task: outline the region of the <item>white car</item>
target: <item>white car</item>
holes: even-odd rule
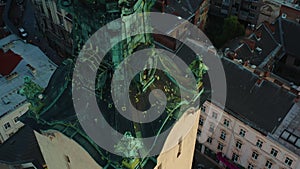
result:
[[[28,34],[25,30],[25,29],[21,27],[19,28],[18,29],[20,34],[22,38],[26,38],[28,35]]]

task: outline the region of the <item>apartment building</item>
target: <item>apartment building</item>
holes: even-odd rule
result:
[[[225,109],[218,105],[218,100],[207,100],[203,105],[199,123],[198,140],[201,145],[201,152],[219,160],[220,164],[232,168],[263,169],[298,169],[300,166],[300,153],[299,148],[300,144],[299,133],[299,104],[298,100],[299,94],[291,91],[290,89],[280,85],[274,84],[271,77],[263,78],[263,71],[258,74],[249,66],[244,66],[236,62],[224,58],[223,62],[227,80],[227,99]]]
[[[47,1],[49,0],[33,0],[32,2],[35,8],[35,16],[37,23],[38,28],[40,32],[46,39],[51,48],[52,48],[62,57],[66,57],[71,56],[72,52],[72,47],[73,43],[72,38],[72,33],[71,35],[73,25],[72,20],[72,15],[68,13],[64,10],[63,9],[59,9],[58,2],[53,0]]]
[[[20,89],[22,89],[24,82],[24,77],[29,77],[36,83],[42,87],[46,87],[50,77],[56,68],[56,65],[51,62],[38,48],[32,45],[25,43],[16,36],[14,34],[0,40],[0,47],[1,45],[0,54],[0,89],[1,87],[0,96],[0,142],[2,143],[10,137],[20,129],[24,124],[18,120],[27,111],[30,104],[27,102],[25,97],[19,94]]]
[[[280,0],[264,0],[263,3],[263,4],[260,9],[260,12],[257,24],[258,25],[263,22],[267,21],[267,22],[271,23],[275,22],[277,17],[281,15],[284,19],[288,19],[300,23],[300,1],[294,0],[288,0],[284,1]]]
[[[285,19],[286,18],[290,20],[296,21],[296,22],[300,23],[300,1],[298,0],[283,0],[285,1],[279,0],[274,0],[274,2],[279,3],[281,5],[280,10],[280,15],[283,15]]]
[[[249,36],[236,39],[225,45],[225,55],[231,59],[238,59],[241,63],[246,64],[250,64],[257,68],[272,72],[282,78],[281,81],[285,81],[285,83],[293,83],[291,86],[296,89],[300,83],[300,73],[299,69],[300,65],[300,53],[298,49],[297,41],[300,37],[300,24],[294,21],[287,19],[282,16],[280,16],[272,23],[265,22],[259,25],[255,28]]]
[[[216,16],[223,17],[227,17],[231,15],[233,15],[237,16],[239,20],[245,21],[250,23],[252,24],[256,24],[257,22],[260,11],[260,8],[262,4],[262,0],[253,0],[255,1],[247,0],[238,0],[234,1],[230,0],[211,0],[210,5],[210,9],[209,13]]]
[[[275,21],[276,19],[280,14],[280,12],[281,4],[275,1],[271,0],[264,0],[263,3],[263,4],[260,8],[260,12],[257,23],[256,24],[258,25],[266,21],[267,22],[271,23]]]

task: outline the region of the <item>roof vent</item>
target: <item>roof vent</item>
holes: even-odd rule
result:
[[[39,94],[38,97],[41,101],[43,98],[43,94]]]
[[[10,103],[11,101],[6,97],[4,97],[1,99],[4,104],[6,105]]]
[[[281,17],[284,19],[286,19],[287,15],[288,14],[282,13]]]
[[[262,53],[262,49],[258,47],[256,47],[256,51],[260,54]]]
[[[262,31],[256,31],[255,34],[255,38],[258,40],[256,41],[260,41],[262,36]]]

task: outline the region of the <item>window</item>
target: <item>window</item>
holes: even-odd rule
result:
[[[272,165],[272,164],[268,159],[265,165],[266,168],[271,169]]]
[[[228,119],[224,119],[224,120],[223,124],[228,127],[229,127],[229,120]]]
[[[201,136],[201,130],[198,130],[197,132],[198,136]]]
[[[199,125],[202,126],[203,126],[204,122],[204,120],[202,116],[200,116]]]
[[[13,119],[15,123],[18,123],[19,121],[19,117],[18,116]]]
[[[247,169],[254,169],[254,165],[250,163],[249,162]]]
[[[255,17],[255,14],[253,13],[249,13],[249,16],[253,18]]]
[[[255,6],[251,5],[250,7],[251,9],[256,10],[258,8]]]
[[[272,149],[270,153],[272,156],[276,157],[278,153],[278,151],[273,148]]]
[[[215,127],[213,123],[211,123],[210,126],[209,130],[210,132],[214,132],[214,127]]]
[[[291,166],[293,162],[293,160],[287,157],[286,156],[285,163],[286,165]]]
[[[9,122],[8,122],[4,124],[4,127],[7,131],[7,129],[11,128],[11,126]]]
[[[259,139],[256,143],[256,146],[260,148],[262,147],[263,142],[260,140]]]
[[[294,144],[295,146],[299,148],[300,146],[300,138],[296,136],[295,135],[290,133],[290,132],[285,130],[285,132],[284,130],[280,136],[282,138],[290,143]]]
[[[219,143],[217,149],[221,151],[222,151],[224,146],[223,145],[222,143]]]
[[[8,137],[10,137],[15,134],[14,133],[13,131],[12,133],[7,134],[10,136]]]
[[[236,143],[236,147],[239,149],[241,149],[242,144],[241,141],[237,141]]]
[[[298,138],[295,144],[296,146],[296,147],[300,148],[300,138]]]
[[[288,138],[290,134],[289,132],[285,131],[281,134],[281,137],[284,139],[288,139]]]
[[[213,138],[209,137],[207,138],[207,142],[211,144],[212,143],[212,139]]]
[[[246,131],[244,129],[240,129],[240,131],[239,135],[243,137],[245,136]]]
[[[223,131],[221,131],[220,139],[225,140],[226,138],[226,133],[223,129]]]
[[[289,138],[288,139],[289,142],[294,143],[296,141],[297,137],[291,134]]]
[[[252,157],[253,159],[257,159],[259,155],[258,154],[258,153],[254,151],[252,154]]]
[[[202,112],[205,112],[206,110],[206,106],[202,106],[201,109]]]
[[[182,140],[181,137],[178,143],[178,147],[177,158],[181,155],[182,147]]]
[[[216,119],[217,119],[218,114],[215,112],[213,112],[212,115],[213,118]]]
[[[69,156],[65,155],[65,159],[67,163],[70,163],[70,159]]]
[[[232,157],[232,161],[237,162],[239,157],[237,154],[233,153]]]

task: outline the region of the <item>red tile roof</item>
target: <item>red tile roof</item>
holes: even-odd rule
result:
[[[12,73],[12,72],[22,59],[23,58],[19,55],[14,53],[13,51],[9,50],[8,51],[4,53],[3,50],[0,50],[0,74],[3,76],[10,75],[8,74]]]

